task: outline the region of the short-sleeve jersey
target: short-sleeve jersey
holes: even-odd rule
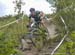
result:
[[[40,15],[40,11],[35,11],[35,15],[30,14],[29,18],[34,18],[35,21],[41,21],[40,18],[39,13]]]

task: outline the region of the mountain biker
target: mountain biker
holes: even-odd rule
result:
[[[37,27],[39,27],[39,25],[41,22],[41,17],[45,17],[44,16],[43,12],[39,11],[35,11],[35,8],[30,8],[30,12],[29,19],[29,23],[30,27],[33,27],[35,25]]]

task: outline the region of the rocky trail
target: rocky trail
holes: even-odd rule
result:
[[[46,45],[41,49],[40,50],[36,48],[30,40],[26,40],[26,42],[24,41],[23,45],[24,43],[23,49],[24,50],[22,50],[25,55],[51,55],[51,53],[54,49],[59,43],[61,41],[55,41],[50,45]]]

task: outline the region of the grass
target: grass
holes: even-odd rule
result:
[[[2,19],[1,17],[0,22],[0,26],[2,26],[11,22],[17,19],[14,18],[12,17],[8,18],[4,18]]]
[[[2,48],[0,48],[0,55],[10,55],[10,54],[15,52],[15,50],[14,50],[16,46],[19,46],[20,44],[20,39],[22,36],[23,35],[28,32],[27,28],[26,27],[28,20],[27,22],[28,19],[26,15],[24,18],[24,19],[19,21],[19,23],[15,23],[1,29],[0,30],[0,44],[1,42],[0,46],[2,46]],[[11,22],[17,19],[10,17],[12,18],[1,19],[0,22],[0,26],[2,26]],[[5,50],[4,51],[4,49],[5,49]],[[2,53],[3,52],[5,53]]]

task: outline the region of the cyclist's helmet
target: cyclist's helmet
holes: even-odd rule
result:
[[[35,11],[35,8],[30,8],[30,12]]]

